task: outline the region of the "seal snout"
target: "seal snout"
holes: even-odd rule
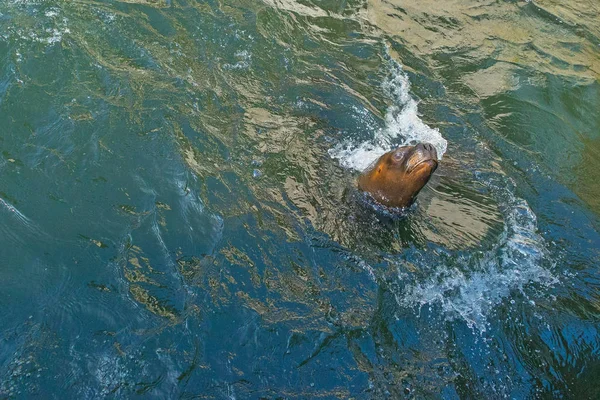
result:
[[[428,143],[419,143],[413,147],[413,152],[406,162],[407,166],[407,172],[411,173],[419,167],[427,165],[429,168],[429,175],[433,173],[437,167],[437,152],[434,146]],[[419,170],[423,170],[420,167]]]
[[[420,158],[425,159],[432,159],[437,161],[437,153],[436,149],[432,144],[426,143],[420,143],[415,146],[415,153],[419,153]]]

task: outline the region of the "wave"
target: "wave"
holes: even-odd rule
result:
[[[9,238],[22,245],[26,245],[33,237],[38,238],[46,238],[47,234],[34,222],[20,211],[12,204],[0,197],[0,238]]]
[[[410,82],[401,65],[386,53],[386,58],[390,73],[382,85],[384,92],[392,101],[392,105],[388,108],[385,118],[385,126],[374,133],[373,138],[357,144],[352,141],[348,140],[329,150],[329,155],[333,158],[338,159],[341,165],[346,168],[361,171],[365,169],[383,154],[398,146],[405,145],[412,145],[423,142],[432,144],[436,148],[440,161],[447,149],[447,142],[438,130],[430,127],[422,121],[418,115],[418,102],[410,95]]]

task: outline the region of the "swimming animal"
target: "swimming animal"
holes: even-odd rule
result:
[[[402,146],[383,155],[364,171],[358,178],[358,188],[362,191],[366,192],[377,202],[387,207],[394,208],[404,208],[410,206],[414,201],[417,195],[429,180],[438,166],[437,151],[433,145],[426,143],[422,143],[412,146]]]

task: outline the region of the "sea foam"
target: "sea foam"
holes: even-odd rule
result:
[[[340,164],[346,168],[362,171],[383,154],[400,145],[413,145],[419,143],[431,143],[436,149],[440,161],[447,149],[447,142],[438,130],[430,127],[422,121],[418,114],[418,102],[410,95],[410,81],[400,64],[388,56],[387,61],[390,71],[387,78],[382,85],[383,91],[391,101],[385,117],[385,126],[373,133],[373,137],[362,142],[358,143],[348,140],[329,150],[330,156],[339,160]]]

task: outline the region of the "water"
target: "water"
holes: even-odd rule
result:
[[[594,1],[462,2],[392,2],[238,1],[218,2],[154,1],[72,2],[19,0],[0,3],[0,398],[340,398],[598,398],[600,362],[599,302],[600,152],[600,8]],[[395,145],[431,141],[439,151],[440,166],[409,212],[403,218],[391,218],[365,204],[353,185],[358,172]]]
[[[370,140],[365,140],[357,145],[351,140],[345,143],[340,144],[328,151],[333,158],[339,159],[342,165],[347,168],[354,169],[359,172],[363,171],[385,153],[401,145],[414,145],[421,142],[429,143],[435,146],[440,161],[447,149],[447,142],[441,135],[439,130],[430,128],[418,116],[418,104],[410,95],[410,83],[407,75],[402,70],[401,65],[389,57],[389,49],[386,51],[385,58],[387,62],[390,76],[382,83],[383,90],[392,103],[385,114],[385,126],[374,131],[374,137]]]

